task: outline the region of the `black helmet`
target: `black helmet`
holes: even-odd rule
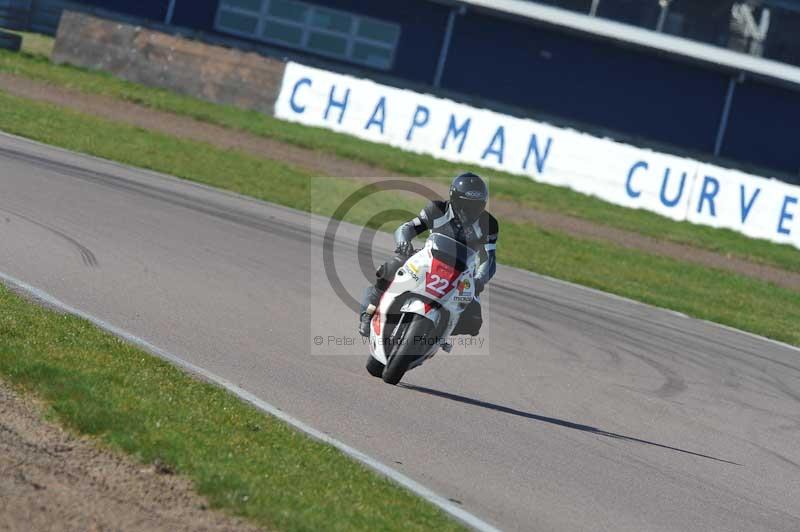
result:
[[[465,225],[469,225],[475,222],[484,211],[488,200],[488,188],[485,182],[477,175],[473,173],[465,173],[458,176],[454,179],[450,188],[450,204],[456,217]]]

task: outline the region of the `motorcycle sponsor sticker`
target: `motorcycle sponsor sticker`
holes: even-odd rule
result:
[[[453,300],[460,303],[471,303],[474,297],[469,293],[471,290],[471,283],[469,279],[463,279],[457,283],[456,287],[458,294],[453,297]],[[467,293],[465,296],[465,291]]]
[[[469,280],[470,279],[464,279],[458,283],[457,288],[459,295],[463,295],[465,291],[467,291],[471,289],[471,284]]]
[[[483,192],[475,190],[465,191],[464,196],[465,196],[470,199],[475,199],[480,200],[484,199],[484,195]]]
[[[426,273],[426,291],[431,294],[437,297],[443,297],[455,288],[455,281],[459,275],[459,272],[451,266],[434,258],[431,264],[431,271]]]

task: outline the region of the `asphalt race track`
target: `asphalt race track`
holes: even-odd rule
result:
[[[407,375],[403,386],[391,387],[365,373],[366,347],[335,345],[353,337],[356,318],[333,293],[318,261],[326,220],[176,180],[0,135],[0,270],[229,380],[296,417],[395,468],[504,530],[747,531],[800,531],[800,351],[728,329],[502,266],[487,292],[486,343],[439,356]],[[358,228],[343,224],[337,235],[335,262],[344,286],[357,297],[364,283],[357,259]],[[389,255],[390,240],[379,234],[375,261]]]

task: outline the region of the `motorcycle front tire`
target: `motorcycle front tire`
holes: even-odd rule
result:
[[[417,314],[408,314],[409,318],[397,333],[396,342],[394,349],[382,374],[384,382],[394,385],[398,384],[412,363],[425,354],[429,347],[425,341],[434,329],[434,323],[429,319]]]
[[[369,374],[374,377],[381,377],[383,373],[385,365],[373,357],[369,356],[366,366],[366,368]]]

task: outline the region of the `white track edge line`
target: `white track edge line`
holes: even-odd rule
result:
[[[358,450],[318,430],[286,413],[233,383],[215,374],[181,358],[135,335],[86,312],[82,311],[63,302],[48,293],[0,271],[0,280],[52,307],[90,322],[102,329],[184,369],[222,387],[242,400],[290,425],[314,439],[334,447],[346,455],[409,490],[469,527],[482,532],[501,532],[497,528],[487,523],[412,479]]]

